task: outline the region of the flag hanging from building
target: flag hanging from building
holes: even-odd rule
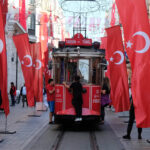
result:
[[[33,68],[34,66],[32,58],[30,51],[29,43],[28,34],[19,34],[21,35],[17,35],[13,36],[13,38],[17,51],[21,64],[22,70],[24,76],[25,84],[27,91],[27,98],[28,104],[30,107],[34,106],[34,97],[33,80]]]
[[[127,73],[126,62],[124,54],[124,50],[122,41],[122,37],[121,33],[120,26],[113,26],[115,27],[108,28],[106,29],[107,35],[107,58],[109,62],[110,78],[111,88],[112,94],[113,92],[112,99],[112,103],[114,107],[116,112],[120,112],[129,110],[130,105],[129,96],[128,78]]]
[[[3,22],[5,25],[5,21],[3,19],[2,10],[2,6],[0,2],[0,87],[2,100],[2,104],[1,104],[0,108],[3,108],[6,116],[9,114],[9,102],[7,92],[7,63],[6,48],[5,35]]]
[[[115,14],[115,9],[116,5],[117,4],[113,3],[112,8],[111,17],[111,21],[110,25],[113,26],[114,26],[116,21]]]
[[[106,51],[107,47],[107,37],[101,37],[101,42],[100,47],[101,49],[105,49]]]
[[[26,28],[26,0],[19,0],[19,21],[23,28],[26,30],[27,26]]]
[[[53,21],[52,16],[51,5],[50,8],[50,19],[49,17],[50,21],[50,37],[53,38]]]
[[[32,43],[34,44],[30,44],[30,49],[33,62],[33,80],[34,94],[35,100],[38,102],[42,102],[43,100],[43,76],[42,65],[43,67],[42,63],[41,48],[41,44],[39,43]]]
[[[131,64],[132,71],[131,88],[134,106],[135,108],[135,113],[136,123],[137,127],[145,128],[146,127],[150,127],[150,94],[149,96],[150,90],[150,60],[149,62],[150,56],[150,31],[148,18],[147,13],[146,4],[144,0],[116,0],[116,2],[118,9],[119,15],[123,26],[124,32],[126,50]]]
[[[8,0],[0,0],[1,5],[2,7],[1,6],[3,19],[4,22],[3,23],[5,29],[6,19],[7,14],[8,10]]]
[[[49,67],[52,67],[52,64],[48,64],[51,63],[52,63],[52,59],[50,58],[49,57],[49,51],[46,51],[45,54],[45,73],[44,71],[45,79],[45,85],[49,84],[48,83],[48,81],[52,76],[52,68]],[[52,50],[51,52],[50,50],[50,56],[51,54]],[[51,65],[51,66],[50,66],[50,65]]]
[[[48,25],[47,27],[48,23],[48,20],[49,22],[48,17],[46,13],[42,13],[42,15],[40,19],[40,24],[41,22],[40,29],[40,39],[41,47],[42,57],[42,61],[43,65],[45,61],[45,53],[48,49]],[[44,64],[43,67],[45,67]]]

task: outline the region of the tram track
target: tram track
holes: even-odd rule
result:
[[[59,132],[57,136],[55,141],[50,150],[58,150],[62,140],[64,136],[65,131],[63,130]]]
[[[59,132],[54,143],[50,149],[51,150],[61,150],[60,147],[63,140],[65,140],[64,137],[65,133],[66,135],[67,133],[68,132],[63,130]],[[89,131],[89,136],[90,148],[88,149],[95,150],[99,150],[99,146],[98,145],[96,136],[94,131]],[[66,144],[67,146],[67,143]]]
[[[99,146],[98,145],[96,136],[94,131],[90,131],[90,138],[91,150],[99,150]]]

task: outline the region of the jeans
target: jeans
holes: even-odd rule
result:
[[[14,106],[15,104],[15,96],[13,95],[11,95],[11,105]]]

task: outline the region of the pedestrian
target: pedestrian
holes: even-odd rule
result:
[[[133,125],[135,118],[134,106],[132,96],[131,99],[131,104],[129,112],[129,120],[127,130],[127,134],[122,137],[125,139],[131,139],[131,136],[130,136]],[[138,128],[138,139],[142,139],[141,132],[142,134],[142,128]]]
[[[80,76],[75,76],[75,82],[73,82],[69,87],[65,82],[63,83],[65,87],[71,89],[72,95],[73,93],[72,104],[75,109],[76,115],[75,121],[82,121],[82,103],[83,105],[82,93],[83,93],[85,92],[83,88],[81,83],[80,82]]]
[[[26,93],[26,88],[25,83],[21,88],[21,92],[20,93],[22,97],[22,105],[23,103],[22,107],[24,107],[24,105],[25,101],[28,108],[27,96]]]
[[[11,82],[10,94],[11,98],[11,106],[15,106],[15,101],[16,91],[16,87],[15,87],[13,82]]]
[[[48,84],[46,88],[47,92],[47,99],[50,111],[49,116],[49,124],[53,124],[52,117],[54,116],[54,112],[55,98],[55,88],[53,79],[49,79]]]
[[[107,78],[106,76],[103,80],[102,88],[101,93],[101,123],[104,123],[105,115],[105,107],[109,105],[111,101],[110,98],[110,84],[108,76]]]

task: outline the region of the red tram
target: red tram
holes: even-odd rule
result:
[[[92,41],[93,40],[84,38],[81,33],[77,33],[72,39],[65,39],[65,42],[59,42],[59,48],[53,50],[53,58],[54,64],[53,71],[53,75],[55,83],[55,122],[59,122],[70,119],[74,119],[76,114],[74,109],[72,105],[72,95],[66,87],[62,84],[63,82],[64,81],[70,84],[72,83],[75,76],[78,75],[80,76],[82,85],[86,89],[86,93],[83,94],[83,98],[82,115],[83,120],[95,120],[99,121],[100,117],[100,99],[101,87],[101,83],[103,76],[103,68],[101,64],[104,57],[104,51],[100,49],[99,48],[100,44],[98,42],[92,43]]]

